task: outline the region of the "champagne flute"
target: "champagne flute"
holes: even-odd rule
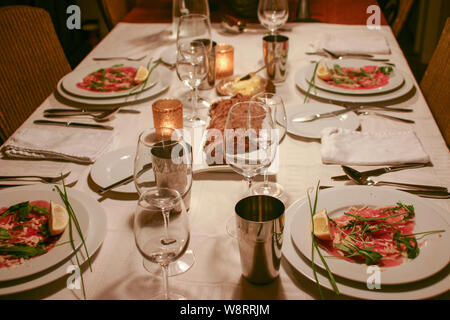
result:
[[[181,300],[186,299],[183,296],[169,291],[168,280],[168,267],[171,262],[175,261],[184,254],[187,248],[190,240],[189,223],[187,213],[182,198],[178,191],[172,189],[155,187],[147,190],[140,196],[135,214],[133,227],[136,245],[139,251],[145,259],[161,266],[163,273],[164,292],[152,299]]]
[[[224,151],[226,163],[229,164],[234,171],[242,175],[247,181],[248,189],[246,195],[250,195],[251,191],[253,178],[272,163],[276,153],[279,139],[277,133],[270,109],[263,103],[256,101],[247,101],[243,102],[239,102],[232,106],[228,114],[225,126],[224,135]],[[227,223],[227,231],[231,236],[235,236],[234,218],[230,217]]]
[[[278,130],[279,142],[281,142],[286,135],[287,121],[286,113],[284,103],[282,99],[279,95],[271,93],[267,93],[263,92],[254,96],[252,99],[256,101],[263,103],[269,108],[274,122],[277,130]],[[268,195],[279,198],[283,196],[284,192],[284,188],[279,184],[275,182],[269,182],[268,175],[268,171],[269,167],[265,167],[263,173],[264,171],[264,182],[256,184],[252,187],[253,194],[260,195]]]
[[[185,119],[185,126],[194,127],[203,125],[207,122],[199,116],[197,108],[197,90],[202,81],[206,78],[208,71],[208,54],[202,41],[195,41],[180,43],[178,47],[176,67],[178,77],[191,91],[192,96],[191,100],[193,103],[193,113]]]
[[[285,24],[288,19],[289,13],[288,4],[288,0],[259,0],[258,9],[258,18],[261,24],[269,30],[273,36],[279,28]]]
[[[174,189],[180,193],[185,205],[187,211],[189,210],[192,184],[192,150],[189,144],[184,141],[182,131],[178,129],[168,128],[151,128],[142,132],[139,137],[134,164],[134,182],[139,195],[154,187]],[[170,264],[168,272],[170,276],[178,275],[188,270],[195,263],[195,257],[193,251],[188,249],[180,259]],[[155,274],[157,266],[144,259],[144,267],[150,272]]]

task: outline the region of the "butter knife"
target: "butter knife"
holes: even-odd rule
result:
[[[360,172],[365,176],[378,176],[386,173],[398,171],[406,169],[418,168],[425,167],[430,165],[430,163],[411,163],[413,164],[408,164],[396,166],[386,167]],[[332,180],[337,181],[345,181],[350,180],[348,176],[346,175],[338,175],[340,176],[335,176],[331,177]]]
[[[290,121],[294,122],[308,122],[313,121],[318,119],[331,117],[346,113],[361,108],[361,106],[352,106],[354,107],[350,107],[335,111],[320,114],[316,114],[300,117],[295,118]]]
[[[45,113],[94,113],[98,112],[99,113],[104,112],[111,111],[111,108],[105,108],[85,109],[81,109],[75,108],[71,109],[63,108],[49,108],[51,109],[45,109],[44,112]],[[120,108],[118,112],[123,113],[132,113],[137,114],[142,113],[138,110],[128,109],[124,109]]]
[[[76,122],[66,121],[68,122],[49,120],[40,119],[34,121],[35,124],[46,125],[53,125],[69,127],[88,128],[100,129],[107,130],[112,130],[115,128],[114,127],[106,125],[96,124],[86,123]]]
[[[102,188],[97,191],[97,194],[102,195],[111,190],[118,187],[129,183],[133,181],[134,179],[134,175],[130,175],[130,176],[124,178],[106,187]],[[137,175],[138,176],[139,176],[146,171],[152,169],[152,163],[149,163],[143,166],[143,167]]]

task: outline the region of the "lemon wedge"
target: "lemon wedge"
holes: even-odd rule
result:
[[[313,234],[318,238],[322,240],[330,240],[332,239],[332,235],[329,226],[329,220],[327,214],[326,209],[323,209],[315,214],[313,217],[313,221],[314,227]]]
[[[149,75],[149,71],[146,67],[142,66],[141,65],[138,69],[136,74],[134,80],[136,83],[141,83],[146,80]]]
[[[317,77],[318,77],[323,80],[331,80],[332,78],[332,76],[329,69],[327,65],[324,61],[320,61],[320,62],[317,68],[316,73]]]
[[[49,226],[50,234],[54,236],[55,235],[61,234],[66,228],[68,224],[69,220],[69,216],[67,211],[66,208],[59,204],[53,201],[50,201],[50,209]]]

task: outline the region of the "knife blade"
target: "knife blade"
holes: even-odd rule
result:
[[[86,123],[76,122],[66,121],[68,122],[49,120],[40,119],[34,121],[35,124],[44,125],[53,125],[69,127],[76,127],[80,128],[84,127],[91,128],[107,130],[112,130],[115,128],[114,127],[106,125],[96,124]]]
[[[320,114],[316,114],[300,117],[295,118],[290,121],[295,122],[308,122],[323,118],[331,117],[346,113],[361,108],[361,106],[352,106],[354,107],[349,107],[344,109],[325,113]]]
[[[431,163],[413,163],[411,164],[407,164],[403,165],[386,167],[375,169],[364,171],[360,173],[364,175],[367,176],[378,176],[386,173],[398,171],[406,169],[418,168],[425,167],[431,165]],[[340,176],[335,176],[331,177],[332,180],[337,181],[345,181],[350,180],[348,176],[346,175],[338,175]]]
[[[99,195],[103,195],[104,194],[110,190],[118,187],[129,183],[133,181],[134,177],[134,174],[123,179],[104,188],[99,189],[97,192]]]

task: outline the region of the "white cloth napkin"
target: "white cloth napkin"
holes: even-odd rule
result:
[[[326,128],[322,131],[321,146],[321,150],[322,162],[326,164],[357,165],[391,165],[407,163],[426,163],[430,161],[429,157],[425,152],[420,142],[415,133],[411,131],[393,132],[376,132],[364,133],[341,128]]]
[[[379,34],[363,33],[354,33],[352,34],[348,33],[346,34],[321,34],[311,45],[313,49],[318,52],[323,52],[323,48],[332,51],[333,53],[340,54],[354,53],[361,54],[390,54],[390,49],[385,37]]]
[[[105,131],[93,129],[80,131],[76,129],[66,128],[57,131],[44,128],[23,128],[17,132],[6,142],[1,151],[7,156],[12,158],[66,160],[86,164],[92,163],[104,152],[106,147],[112,142],[114,135],[113,131]]]

